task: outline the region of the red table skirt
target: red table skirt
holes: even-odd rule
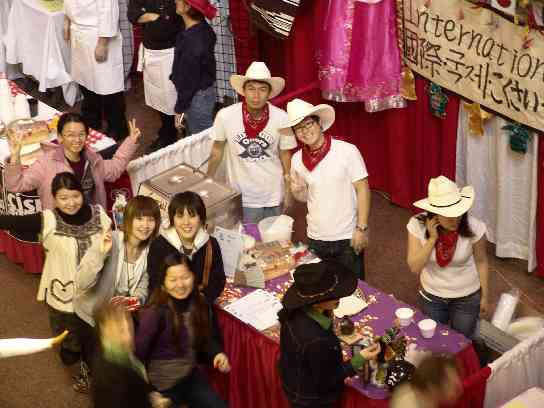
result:
[[[5,231],[0,230],[0,253],[4,253],[8,259],[14,263],[20,264],[26,272],[33,273],[41,273],[44,260],[44,255],[42,245],[39,243],[31,243],[20,241],[7,234]]]
[[[218,309],[218,319],[223,335],[225,351],[229,357],[232,366],[231,371],[228,375],[221,374],[214,370],[211,375],[215,387],[223,397],[228,400],[230,408],[245,408],[250,407],[269,408],[290,408],[282,390],[277,368],[279,345],[273,340],[268,338],[224,311]],[[339,406],[344,408],[367,407],[388,407],[388,400],[372,400],[351,387],[346,387]],[[479,361],[473,347],[470,345],[456,355],[464,377],[474,376],[480,369]],[[456,406],[464,408],[472,407],[482,408],[485,391],[485,378],[482,378],[483,386],[465,388],[465,394]]]

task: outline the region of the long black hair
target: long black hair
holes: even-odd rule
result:
[[[172,317],[173,324],[172,329],[172,345],[178,349],[181,347],[180,338],[182,323],[182,317],[176,308],[175,301],[164,289],[164,284],[168,269],[173,266],[184,265],[193,273],[192,264],[188,256],[182,253],[175,252],[169,255],[165,258],[159,271],[159,279],[160,285],[152,293],[147,307],[166,307]],[[211,331],[211,327],[210,308],[204,296],[198,289],[195,278],[193,290],[187,299],[190,303],[189,308],[191,311],[191,322],[193,326],[194,334],[194,345],[197,350],[202,350],[207,346],[210,339]]]
[[[468,238],[474,237],[474,233],[471,228],[468,221],[468,212],[465,212],[462,216],[457,230],[460,236]],[[437,214],[430,212],[426,212],[415,216],[419,221],[426,226],[426,221],[433,218],[437,216]],[[429,233],[426,229],[425,238],[429,238]],[[444,229],[439,225],[439,232],[440,230],[444,231]]]

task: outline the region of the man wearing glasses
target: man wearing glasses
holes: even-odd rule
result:
[[[292,195],[299,201],[306,201],[308,209],[307,222],[307,231],[310,249],[318,256],[323,259],[335,258],[353,271],[357,278],[364,279],[363,252],[369,241],[368,221],[370,206],[370,192],[368,182],[368,175],[364,161],[357,147],[349,143],[334,139],[329,134],[323,133],[334,124],[335,114],[333,107],[324,104],[315,106],[300,99],[295,99],[287,104],[288,122],[279,130],[283,135],[294,134],[303,145],[302,149],[295,153],[292,158],[290,183]]]

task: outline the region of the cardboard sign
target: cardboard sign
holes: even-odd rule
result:
[[[404,60],[411,69],[439,85],[521,123],[540,130],[544,130],[544,36],[536,31],[528,32],[523,26],[517,26],[493,12],[462,0],[444,0],[428,2],[424,0],[398,0],[399,31],[401,36]]]

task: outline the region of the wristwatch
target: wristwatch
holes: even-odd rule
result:
[[[364,233],[364,232],[368,231],[369,228],[367,224],[364,224],[360,225],[356,225],[356,229]]]

